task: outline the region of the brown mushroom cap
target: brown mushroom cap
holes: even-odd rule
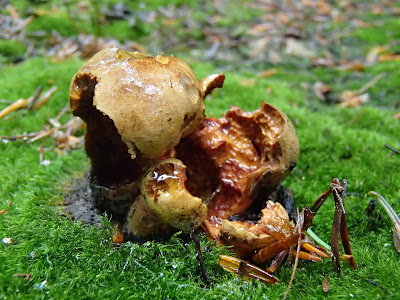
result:
[[[70,105],[73,113],[80,116],[85,114],[79,109],[82,105],[82,93],[90,88],[94,88],[93,106],[104,115],[109,117],[113,122],[122,140],[127,146],[130,154],[135,158],[138,150],[144,157],[154,159],[159,157],[177,144],[182,137],[188,134],[197,127],[204,117],[204,106],[202,101],[212,85],[217,80],[206,81],[208,80],[198,81],[189,66],[178,58],[161,55],[154,57],[147,57],[135,52],[127,52],[112,46],[99,52],[93,57],[77,72],[72,80],[70,88]],[[81,78],[87,78],[95,84],[91,87]],[[224,80],[219,80],[221,87]]]

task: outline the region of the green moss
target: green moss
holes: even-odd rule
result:
[[[369,201],[368,190],[375,190],[383,194],[396,211],[400,213],[400,158],[384,146],[385,142],[399,149],[400,122],[391,118],[398,110],[399,62],[375,63],[361,72],[341,71],[331,68],[312,68],[310,62],[292,59],[276,65],[277,73],[267,78],[257,78],[257,71],[273,66],[267,62],[259,64],[252,69],[242,66],[239,70],[226,72],[226,81],[223,89],[217,90],[205,100],[207,115],[218,117],[235,104],[248,112],[257,109],[263,101],[268,101],[289,115],[297,131],[301,147],[301,154],[297,167],[284,182],[284,186],[290,187],[299,207],[311,204],[316,197],[328,187],[333,178],[348,179],[348,191],[359,194],[346,197],[350,240],[359,270],[353,271],[346,265],[342,265],[342,278],[338,280],[329,259],[319,263],[300,262],[289,297],[293,299],[318,299],[324,297],[331,299],[363,298],[370,299],[397,299],[400,273],[398,254],[393,245],[390,220],[378,206],[382,216],[381,220],[364,213]],[[176,235],[170,241],[153,241],[142,244],[127,243],[117,247],[111,243],[110,219],[105,215],[102,226],[96,227],[70,221],[63,216],[61,207],[57,205],[62,199],[65,187],[91,167],[83,149],[59,156],[53,151],[44,151],[44,158],[50,160],[50,166],[39,165],[39,142],[31,144],[19,142],[0,143],[0,210],[7,208],[6,213],[0,215],[0,239],[7,237],[14,239],[15,244],[0,243],[0,298],[13,299],[67,298],[76,299],[140,298],[249,299],[282,298],[291,275],[292,267],[284,265],[275,274],[282,282],[272,286],[257,282],[243,282],[220,268],[217,263],[220,253],[231,254],[229,248],[216,246],[201,235],[202,250],[206,245],[211,250],[202,252],[214,286],[210,289],[205,288],[193,243],[185,236]],[[55,84],[58,88],[48,103],[38,111],[17,111],[0,121],[0,135],[14,135],[20,133],[38,131],[67,104],[69,84],[74,73],[84,62],[79,58],[56,63],[49,58],[35,57],[14,65],[5,65],[0,68],[0,98],[12,101],[31,96],[40,84],[46,90]],[[343,40],[363,58],[372,47],[398,39],[399,20],[389,17],[367,16],[374,26],[358,29]],[[357,90],[379,74],[385,76],[368,89],[370,101],[359,108],[340,108],[333,104],[322,103],[312,92],[312,85],[319,80],[332,86],[335,97],[345,90]],[[39,17],[29,26],[29,31],[58,29],[64,35],[75,35],[62,8],[58,14]],[[125,20],[104,25],[102,34],[123,40],[127,38],[141,38],[150,33],[152,28],[143,24],[133,30]],[[334,211],[333,201],[329,199],[315,217],[312,228],[324,241],[329,242]],[[177,55],[190,63],[199,79],[217,71],[217,64],[196,61],[187,49]],[[0,41],[0,55],[8,62],[25,53],[26,47],[15,41]],[[249,22],[258,16],[254,14],[243,16],[232,7],[229,20],[222,20],[226,26],[244,19]],[[153,9],[162,4],[157,1],[140,8],[138,2],[128,4],[141,9]],[[321,283],[325,275],[329,279],[330,291],[326,295],[322,290]],[[14,5],[19,9],[26,8],[28,1],[17,1]],[[29,281],[13,275],[22,273],[32,274]],[[51,8],[56,0],[35,6]],[[201,23],[207,17],[199,13],[194,19]],[[386,289],[372,285],[366,280],[374,280]],[[179,35],[184,38],[190,34],[183,28]],[[52,148],[52,142],[49,138],[43,146]],[[203,33],[197,31],[196,37],[201,38]],[[0,102],[0,110],[8,105]],[[195,6],[199,3],[191,2],[185,4]],[[209,14],[217,13],[210,8]],[[162,26],[157,22],[151,26]]]
[[[39,166],[38,144],[9,143],[0,145],[3,159],[0,170],[2,208],[6,207],[7,200],[12,200],[12,205],[6,213],[0,216],[1,237],[11,237],[16,243],[12,245],[1,244],[0,259],[4,272],[0,272],[0,295],[13,298],[22,297],[80,298],[137,297],[144,294],[149,297],[192,298],[234,298],[242,294],[244,298],[281,297],[290,278],[291,268],[282,265],[277,275],[283,283],[271,286],[256,282],[244,283],[224,272],[216,263],[219,253],[227,253],[227,249],[219,248],[202,238],[202,243],[210,246],[212,252],[204,252],[207,267],[215,284],[211,291],[204,287],[193,244],[185,237],[174,237],[169,242],[127,243],[116,249],[110,241],[110,222],[105,218],[104,226],[99,228],[69,221],[59,214],[61,208],[49,204],[62,196],[62,185],[90,167],[82,149],[60,157],[53,153],[44,154],[52,163],[48,166]],[[358,109],[343,109],[316,104],[317,110],[311,112],[304,99],[307,94],[292,82],[291,75],[280,74],[279,78],[257,79],[252,87],[240,85],[244,79],[251,77],[251,73],[227,73],[225,88],[212,95],[212,100],[206,102],[208,114],[219,115],[224,112],[233,104],[248,110],[255,110],[264,99],[288,113],[295,122],[301,145],[301,155],[298,165],[291,176],[285,180],[285,185],[291,187],[299,206],[308,205],[326,188],[333,177],[346,178],[349,182],[349,191],[364,195],[371,189],[382,191],[396,211],[400,211],[398,199],[400,178],[398,172],[399,162],[397,156],[389,156],[390,151],[382,146],[385,142],[397,147],[400,124],[391,119],[392,111],[371,106]],[[391,225],[386,215],[380,222],[367,216],[364,211],[368,203],[368,198],[352,196],[347,199],[349,232],[359,270],[352,271],[344,265],[342,280],[337,279],[329,260],[316,265],[301,261],[291,293],[297,298],[323,297],[321,283],[324,275],[328,276],[331,298],[352,297],[382,297],[395,298],[397,294],[397,278],[400,274],[400,269],[396,263],[397,254],[392,244]],[[66,104],[69,80],[83,62],[74,60],[56,64],[40,58],[29,60],[19,65],[0,70],[8,78],[0,81],[1,98],[15,99],[21,96],[29,96],[39,83],[49,87],[48,80],[54,80],[59,89],[45,109],[23,116],[18,111],[9,120],[2,120],[1,135],[41,129],[47,116],[52,116]],[[321,209],[314,222],[313,228],[325,241],[329,241],[334,206],[330,200]],[[199,78],[213,70],[212,65],[193,64]],[[12,275],[19,273],[28,273],[33,276],[29,282]],[[384,286],[385,290],[371,285],[365,279],[374,280]],[[372,255],[372,251],[379,251],[379,255]],[[29,70],[34,71],[35,76],[30,76]],[[386,272],[390,267],[390,277]]]
[[[15,62],[20,59],[22,59],[22,58],[26,51],[26,47],[23,43],[13,40],[0,40],[0,64],[3,63],[10,63]]]

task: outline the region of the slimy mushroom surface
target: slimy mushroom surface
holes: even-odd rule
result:
[[[177,157],[181,159],[188,168],[188,178],[187,185],[192,194],[203,198],[208,204],[208,214],[207,218],[209,226],[208,230],[217,234],[222,220],[243,212],[257,199],[260,194],[266,196],[276,188],[296,164],[299,152],[299,145],[296,133],[287,116],[276,108],[264,102],[259,110],[252,112],[245,112],[237,107],[233,107],[221,118],[205,118],[200,128],[181,141],[177,148]]]
[[[163,55],[155,56],[145,56],[136,52],[127,52],[112,46],[99,52],[83,65],[73,78],[70,87],[70,105],[74,114],[82,118],[87,123],[87,131],[85,143],[87,154],[92,159],[93,171],[101,185],[108,187],[130,183],[139,179],[154,161],[176,145],[185,136],[198,127],[204,117],[204,108],[203,99],[213,88],[223,86],[223,75],[213,75],[198,81],[189,66],[178,58]]]
[[[207,207],[200,198],[194,196],[185,188],[186,174],[186,168],[180,160],[172,158],[163,161],[151,168],[141,183],[140,188],[146,203],[149,208],[158,218],[174,227],[187,233],[194,229],[198,228],[204,220],[207,214]]]
[[[257,236],[256,230],[250,231],[244,223],[232,222],[228,220],[231,216],[243,213],[255,202],[259,201],[275,190],[296,164],[299,152],[299,145],[296,133],[287,116],[278,109],[266,103],[254,112],[245,112],[234,106],[221,118],[205,118],[203,100],[213,89],[222,87],[225,75],[216,73],[198,81],[188,64],[175,57],[162,55],[146,56],[136,52],[128,52],[110,46],[99,52],[81,67],[73,77],[70,87],[70,104],[73,114],[83,119],[86,124],[85,148],[92,164],[91,175],[94,190],[99,191],[103,198],[111,203],[110,207],[120,208],[126,218],[124,227],[127,232],[142,238],[149,238],[153,236],[178,230],[189,232],[203,224],[213,238],[218,238],[222,228],[221,238],[227,241],[251,241],[258,245],[259,240],[274,239],[267,235]]]

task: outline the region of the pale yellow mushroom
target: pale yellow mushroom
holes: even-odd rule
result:
[[[142,195],[139,195],[136,200],[131,206],[124,226],[125,231],[138,237],[146,239],[146,238],[155,237],[162,235],[169,232],[173,232],[174,230],[169,224],[162,221],[155,215],[150,211]]]
[[[207,212],[207,207],[200,198],[193,196],[185,187],[186,176],[185,165],[178,159],[171,158],[160,162],[151,168],[144,178],[140,185],[141,192],[149,209],[161,220],[169,224],[175,228],[184,232],[188,232],[199,227],[205,219]]]

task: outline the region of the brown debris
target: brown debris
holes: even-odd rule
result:
[[[29,281],[31,278],[31,274],[23,273],[16,273],[18,274],[13,274],[13,277],[22,277],[24,280]]]
[[[314,83],[313,87],[313,91],[318,98],[322,101],[325,101],[330,93],[332,92],[332,87],[321,82],[318,81]]]
[[[329,289],[329,283],[327,277],[325,276],[322,282],[322,287],[324,292],[327,293],[328,293]]]
[[[358,94],[357,91],[351,91],[347,90],[342,92],[339,98],[342,102],[338,105],[341,107],[354,107],[359,106],[369,101],[369,94],[367,93],[362,94]]]
[[[64,124],[60,124],[58,120],[63,113],[53,119],[49,119],[48,121],[50,125],[44,125],[43,130],[36,132],[11,136],[0,136],[0,141],[4,142],[7,141],[18,141],[22,140],[29,144],[40,140],[44,140],[39,148],[39,160],[41,164],[46,165],[51,162],[43,159],[43,145],[46,138],[51,137],[54,141],[54,150],[60,155],[73,149],[77,149],[83,146],[83,136],[76,136],[78,131],[84,128],[83,122],[77,118],[72,118]],[[44,95],[41,99],[47,98],[49,96]],[[65,112],[65,109],[60,112]]]
[[[0,112],[0,118],[2,118],[17,110],[21,109],[26,108],[29,110],[33,108],[33,109],[37,110],[41,108],[49,99],[53,93],[57,90],[56,86],[51,87],[41,98],[40,95],[42,88],[40,85],[35,92],[35,94],[27,99],[19,99],[16,101],[12,103],[1,111]]]
[[[264,282],[272,284],[279,282],[279,280],[267,272],[263,270],[258,267],[247,262],[237,258],[225,255],[220,255],[220,260],[219,258],[218,264],[226,270],[238,275],[241,279],[255,279]]]

